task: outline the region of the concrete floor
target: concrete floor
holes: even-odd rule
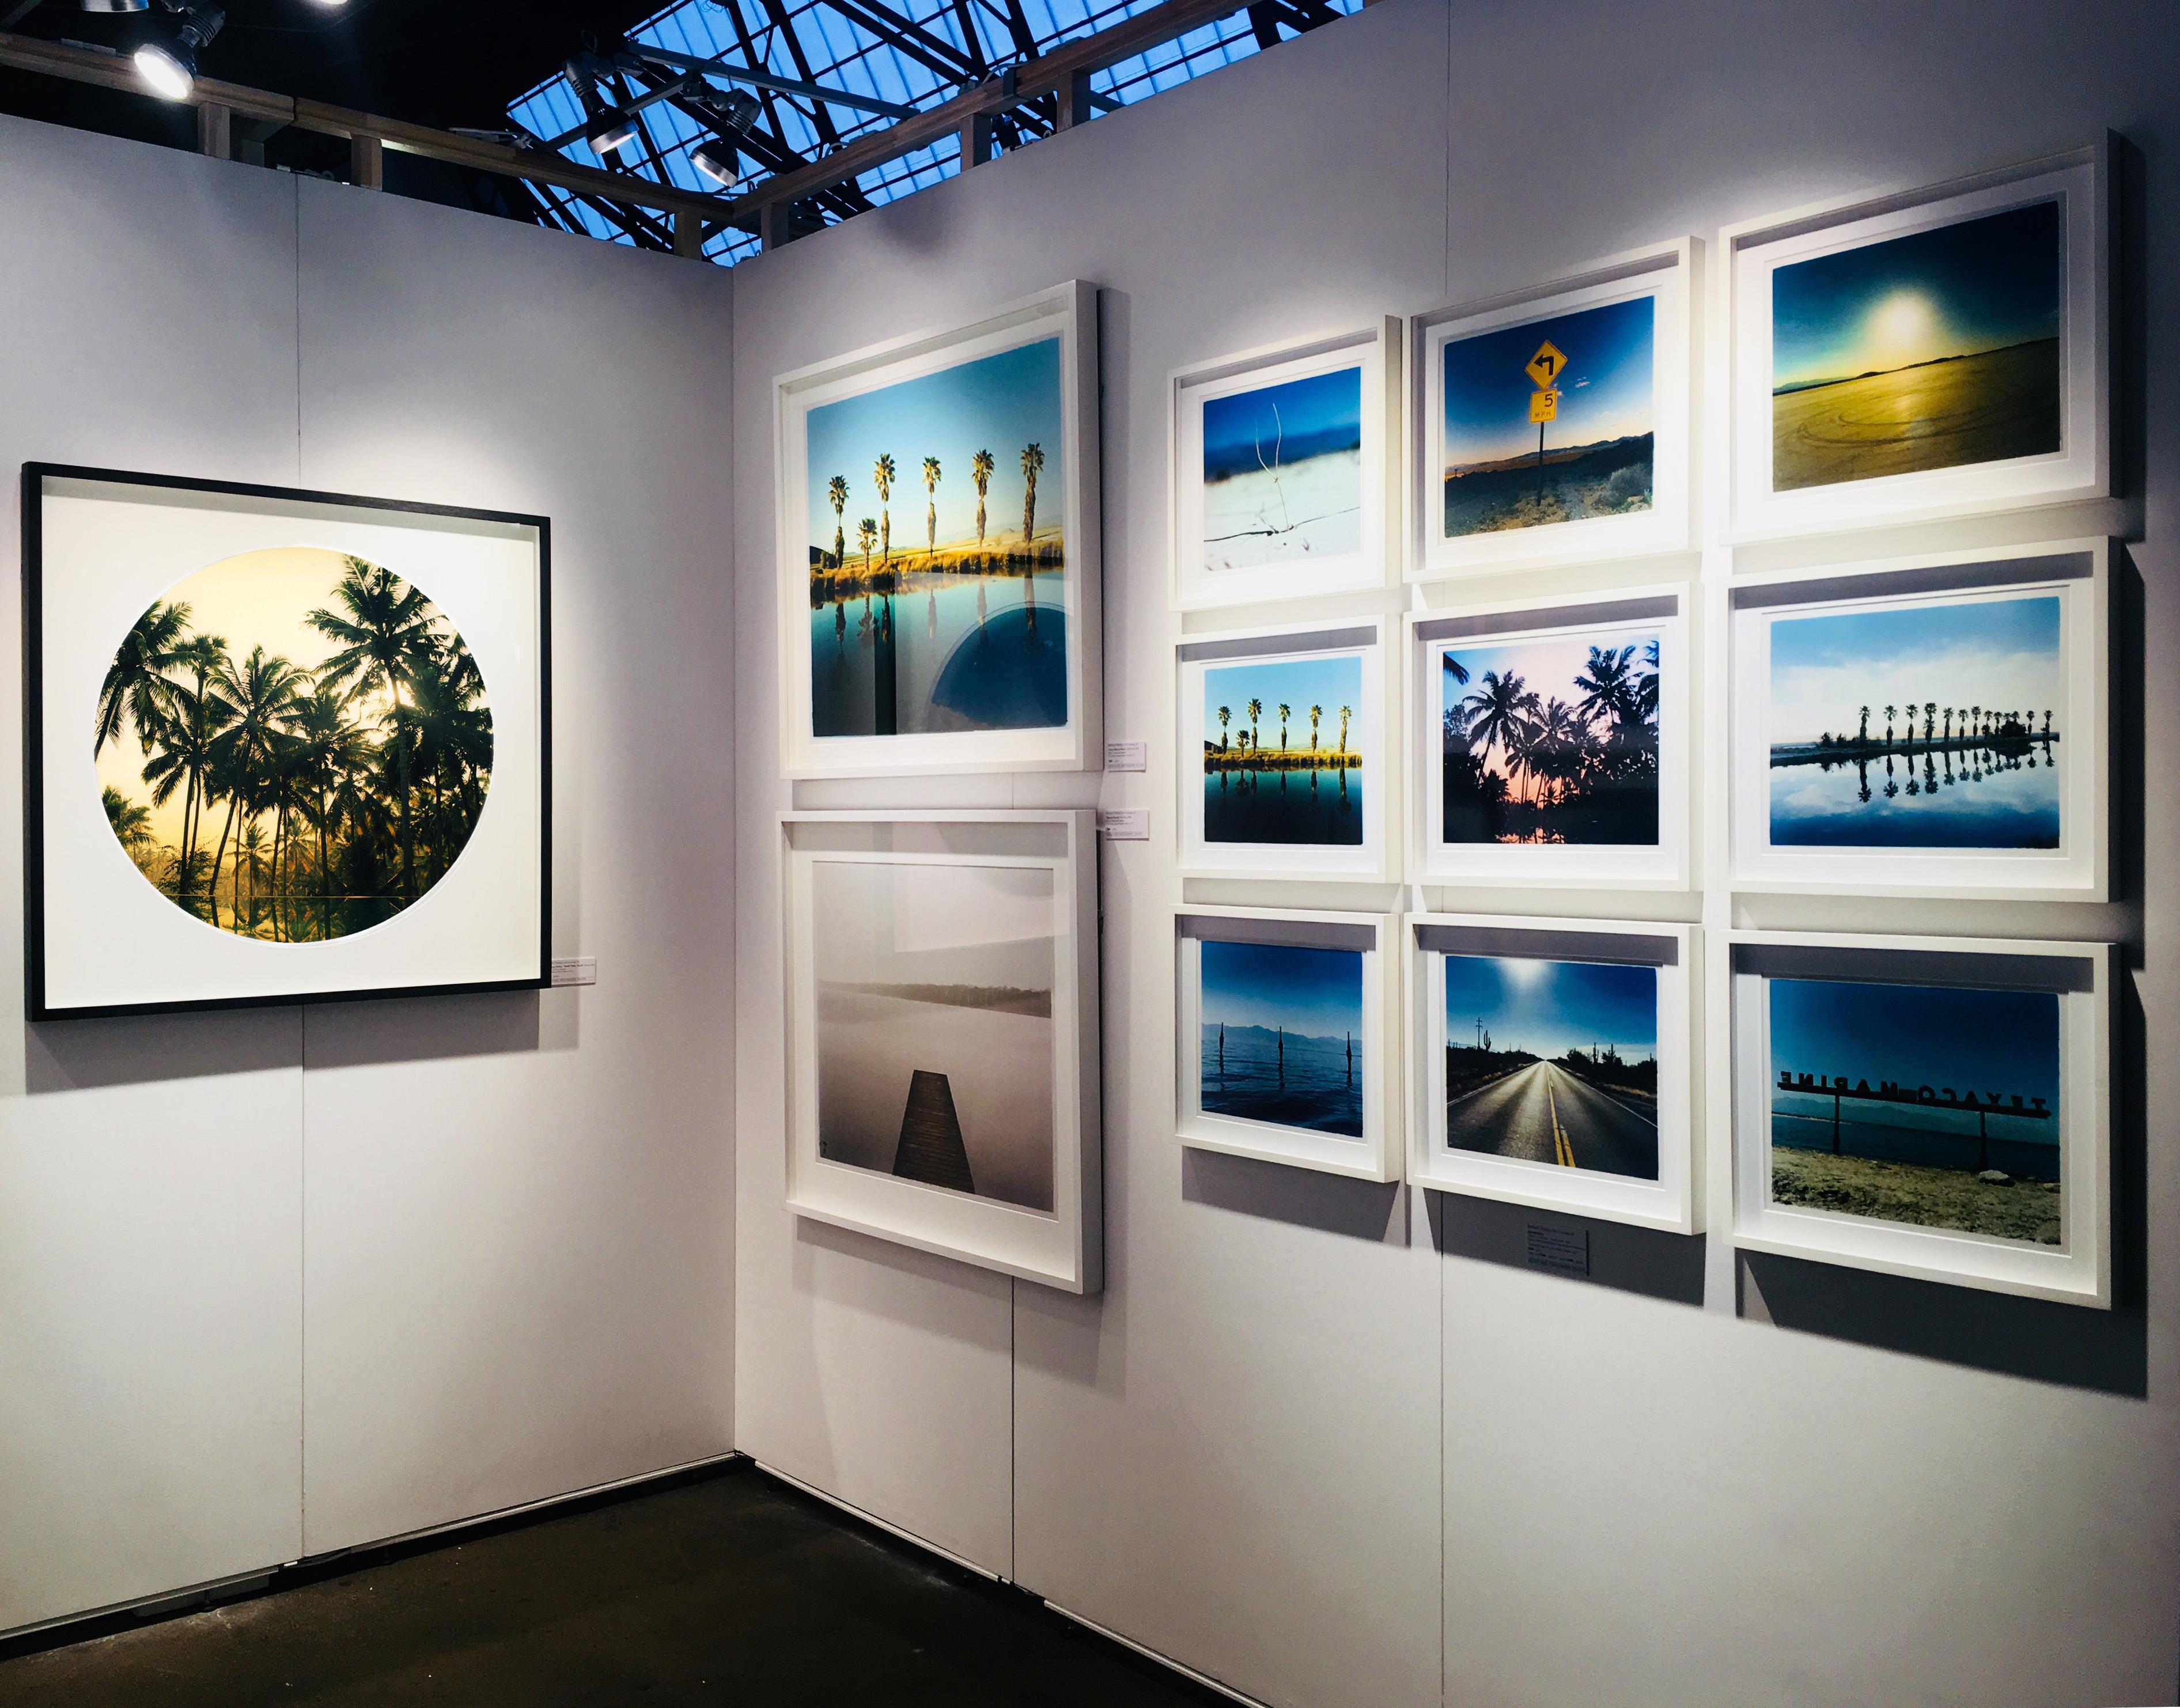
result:
[[[0,1661],[0,1704],[8,1708],[256,1708],[259,1704],[427,1705],[543,1708],[729,1703],[741,1705],[1037,1705],[1042,1708],[1163,1708],[1219,1700],[1008,1592],[997,1590],[754,1472],[740,1471],[531,1523],[402,1557],[369,1556],[349,1572],[178,1618]]]

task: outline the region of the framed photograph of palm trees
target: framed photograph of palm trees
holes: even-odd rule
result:
[[[1403,943],[1411,1093],[1407,1178],[1433,1189],[1561,1209],[1687,1235],[1703,1226],[1702,1159],[1692,1083],[1702,983],[1694,969],[1697,928],[1681,924],[1418,913],[1406,918]]]
[[[1963,552],[1742,579],[1719,592],[1728,608],[1731,715],[1727,720],[1731,882],[1737,890],[2101,901],[2109,896],[2107,540],[2095,538]]]
[[[1735,539],[1754,539],[2104,497],[2111,491],[2108,146],[2095,146],[1932,187],[1820,204],[1726,228],[1722,400],[1731,424],[1722,481]]]
[[[1174,603],[1181,609],[1197,609],[1379,588],[1396,583],[1400,471],[1397,455],[1401,322],[1389,317],[1371,327],[1316,340],[1241,352],[1173,376],[1172,538]]]
[[[1186,906],[1175,914],[1178,1135],[1185,1145],[1376,1182],[1397,1180],[1402,1167],[1396,1017],[1399,1009],[1399,919],[1390,916]]]
[[[1570,598],[1411,613],[1407,616],[1411,879],[1426,883],[1544,888],[1687,889],[1690,878],[1688,588],[1675,585]]]
[[[549,528],[543,518],[33,464],[24,473],[26,680],[27,996],[34,1020],[425,993],[537,988],[549,981]]]
[[[1702,245],[1691,237],[1607,258],[1553,282],[1415,317],[1409,334],[1413,352],[1412,449],[1415,496],[1406,573],[1414,581],[1550,564],[1668,554],[1690,548],[1695,477],[1693,317]]]
[[[1711,939],[1709,1086],[1712,1166],[1731,1175],[1733,1240],[1743,1248],[2102,1309],[2112,1304],[2111,1110],[2111,1017],[2118,952],[2107,944],[1820,934],[1734,930]]]
[[[1338,878],[1390,883],[1397,874],[1398,773],[1389,759],[1396,671],[1388,655],[1394,620],[1381,615],[1304,625],[1188,634],[1175,641],[1178,701],[1180,868],[1188,876]]]
[[[1102,1286],[1096,814],[1088,811],[895,813],[796,813],[781,819],[788,1064],[788,1205],[796,1214],[1080,1294]]]
[[[1099,564],[1098,382],[1095,287],[1075,281],[955,327],[894,339],[775,378],[782,765],[788,777],[1098,769],[1102,758]]]

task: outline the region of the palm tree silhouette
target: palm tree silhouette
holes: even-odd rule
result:
[[[1343,756],[1347,751],[1347,735],[1349,721],[1351,716],[1351,709],[1344,704],[1339,709],[1340,722],[1340,750]],[[1370,780],[1365,779],[1366,783]]]
[[[1860,708],[1860,729],[1858,739],[1859,742],[1864,743],[1868,741],[1868,725],[1871,712],[1870,706],[1864,705]]]
[[[881,500],[879,531],[881,563],[889,563],[889,492],[896,474],[896,466],[890,454],[881,454],[874,463],[873,478]]]
[[[110,785],[102,788],[102,803],[115,836],[132,855],[152,844],[155,839],[150,826],[150,808],[132,803]]]
[[[1927,743],[1932,737],[1938,708],[1935,702],[1924,702],[1924,739]]]
[[[1026,484],[1024,517],[1024,537],[1026,548],[1033,545],[1036,499],[1038,478],[1045,466],[1045,456],[1039,444],[1033,442],[1025,446],[1021,453],[1021,464]]]
[[[182,645],[191,610],[187,604],[168,605],[155,602],[130,630],[107,669],[99,695],[94,744],[94,758],[110,740],[117,741],[124,719],[134,724],[144,752],[149,754],[158,723],[168,714],[172,681],[165,673],[177,664],[176,650]]]
[[[849,487],[845,477],[836,473],[829,479],[827,489],[828,499],[836,515],[835,538],[833,555],[834,568],[843,567],[845,563],[844,511],[849,495]]]
[[[178,851],[176,900],[186,905],[188,887],[195,873],[195,835],[205,803],[212,739],[232,716],[234,708],[207,684],[225,659],[227,642],[222,636],[198,635],[173,649],[173,664],[190,673],[194,686],[170,686],[165,695],[169,712],[154,734],[155,752],[143,771],[144,780],[153,787],[153,804],[163,807],[179,785],[185,784],[181,843]]]
[[[1469,717],[1467,738],[1473,752],[1487,763],[1495,745],[1500,749],[1511,770],[1513,767],[1513,746],[1521,738],[1528,714],[1536,709],[1536,696],[1528,691],[1525,680],[1516,672],[1485,671],[1478,689],[1462,704]]]
[[[935,489],[942,477],[940,460],[936,456],[928,455],[922,460],[922,477],[928,493],[927,520],[927,554],[935,554]]]
[[[987,449],[981,449],[973,454],[971,464],[971,471],[977,498],[976,524],[978,545],[981,550],[985,542],[986,533],[986,500],[988,485],[996,468],[992,453]]]
[[[871,554],[877,543],[878,536],[878,524],[874,519],[864,518],[858,524],[858,543],[863,555],[865,572],[868,575]]]
[[[254,816],[269,791],[278,750],[287,739],[285,725],[299,705],[308,676],[284,657],[268,656],[260,643],[239,666],[231,659],[224,660],[217,680],[223,694],[235,708],[235,716],[212,742],[212,761],[226,782],[229,811],[211,864],[209,895],[212,900],[217,923],[217,894],[224,853],[239,812],[248,802]]]
[[[1284,702],[1276,707],[1280,725],[1280,747],[1283,753],[1287,750],[1288,741],[1286,727],[1291,714],[1291,707]]]
[[[1230,708],[1223,704],[1217,708],[1217,719],[1220,727],[1219,751],[1223,753],[1227,750],[1227,736],[1226,732],[1231,716]]]
[[[1263,707],[1260,699],[1252,698],[1244,710],[1250,721],[1250,741],[1252,750],[1258,746],[1256,730],[1262,714]]]
[[[1313,704],[1309,709],[1312,733],[1312,752],[1315,752],[1318,747],[1318,727],[1323,714],[1322,705]]]

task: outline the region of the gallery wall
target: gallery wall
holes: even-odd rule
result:
[[[1337,25],[737,268],[735,311],[738,689],[737,1444],[781,1473],[1246,1694],[1270,1703],[2097,1704],[2170,1700],[2180,1682],[2180,1348],[2169,1307],[2180,1248],[2180,1165],[2163,1141],[2176,1069],[2153,1045],[2180,1022],[2173,879],[2144,855],[2180,832],[2180,792],[2124,731],[2168,727],[2180,687],[2180,614],[2171,588],[2180,392],[2169,164],[2180,146],[2179,26],[2167,8],[1925,0],[1826,15],[1699,3],[1533,8],[1387,0]],[[1183,1152],[1173,1138],[1174,715],[1166,537],[1169,379],[1181,366],[1539,283],[1603,256],[1841,194],[1921,185],[2082,144],[2110,128],[2122,134],[2121,500],[2072,510],[1770,549],[1747,568],[2107,532],[2133,542],[2115,561],[2118,742],[2119,900],[2109,908],[2018,904],[2002,928],[2022,936],[2126,939],[2118,1149],[2121,1304],[2109,1314],[1733,1253],[1716,1178],[1706,1240],[1592,1225],[1588,1281],[1526,1269],[1525,1226],[1574,1220]],[[779,781],[771,376],[884,338],[955,322],[1072,276],[1103,285],[1106,736],[1148,743],[1142,774]],[[1106,1291],[1082,1300],[793,1218],[786,1212],[776,813],[794,807],[1093,804],[1149,810],[1151,840],[1103,846]],[[1930,903],[1733,901],[1717,888],[1687,897],[1616,898],[1616,910],[1707,927],[1989,931],[1990,910]],[[1723,574],[1716,554],[1479,581],[1478,600]],[[1434,890],[1418,901],[1565,914],[1594,901]],[[1276,900],[1267,890],[1191,884],[1189,901]]]
[[[2,1632],[713,1457],[732,1445],[732,1160],[722,1117],[731,1095],[731,588],[725,273],[380,195],[10,119],[0,120],[0,466],[10,471],[0,513],[0,750],[20,751],[17,466],[35,459],[543,514],[553,523],[556,954],[597,958],[597,984],[578,990],[30,1026],[21,1023],[20,790],[0,798],[0,1606]]]

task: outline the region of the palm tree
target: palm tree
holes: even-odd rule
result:
[[[163,604],[155,602],[135,624],[108,666],[98,699],[94,747],[95,758],[109,740],[118,741],[124,719],[133,722],[144,752],[150,752],[157,725],[167,714],[172,683],[166,672],[173,667],[191,612],[187,604]]]
[[[874,466],[874,481],[881,500],[880,535],[881,562],[889,564],[889,492],[896,474],[896,465],[889,454],[882,454],[876,460]]]
[[[873,519],[865,518],[859,522],[858,533],[858,543],[863,555],[866,575],[869,572],[871,554],[877,543],[878,535],[878,525]]]
[[[935,554],[935,489],[942,477],[940,460],[935,456],[927,455],[922,459],[922,473],[928,496],[927,517],[927,554]]]
[[[1340,722],[1340,752],[1344,755],[1347,750],[1347,735],[1349,721],[1351,716],[1351,709],[1344,704],[1339,709]]]
[[[1622,648],[1589,647],[1587,664],[1572,684],[1583,693],[1575,710],[1585,724],[1606,719],[1622,726],[1638,718],[1636,686],[1632,669],[1635,649],[1632,645]]]
[[[1230,708],[1222,704],[1217,709],[1216,716],[1221,730],[1219,750],[1223,754],[1227,749],[1227,730],[1231,716]]]
[[[1263,708],[1259,699],[1251,698],[1245,709],[1251,724],[1250,741],[1252,749],[1258,746],[1256,730]]]
[[[150,808],[132,803],[114,789],[107,785],[102,791],[102,803],[115,836],[132,855],[152,844],[154,838],[150,827]]]
[[[1897,709],[1892,705],[1887,705],[1884,709],[1884,714],[1886,721],[1885,742],[1888,747],[1892,745],[1894,738],[1893,726]]]
[[[172,649],[173,664],[190,673],[194,687],[173,685],[164,693],[168,712],[153,732],[156,752],[142,770],[143,781],[152,786],[152,804],[163,807],[179,785],[184,785],[183,826],[176,866],[178,901],[185,901],[188,884],[195,873],[195,835],[205,799],[212,740],[232,716],[234,708],[207,683],[226,658],[226,641],[217,636],[197,636]]]
[[[1952,723],[1955,709],[1949,705],[1942,708],[1943,727],[1943,736],[1946,744],[1950,745],[1952,739]]]
[[[836,568],[845,565],[844,511],[849,495],[848,483],[843,476],[835,473],[829,481],[827,490],[829,500],[836,515],[836,528],[834,551],[834,564]]]
[[[1858,739],[1860,743],[1868,742],[1868,724],[1872,710],[1867,704],[1860,708],[1860,729]]]
[[[368,758],[367,742],[361,731],[347,721],[343,697],[322,686],[299,703],[288,722],[296,776],[306,794],[306,819],[317,835],[319,887],[330,905],[329,834],[339,821],[333,803],[344,779],[362,769]]]
[[[309,676],[284,657],[268,655],[259,643],[239,667],[231,658],[223,663],[218,685],[236,714],[212,744],[212,759],[226,781],[230,807],[212,862],[210,876],[216,923],[217,884],[225,850],[238,813],[246,802],[253,817],[261,808],[269,792],[278,753],[287,739],[286,726],[300,706]],[[396,716],[397,739],[401,720]]]
[[[1313,704],[1309,709],[1312,730],[1312,752],[1315,752],[1318,747],[1318,727],[1323,714],[1322,705]]]
[[[2047,737],[2051,735],[2053,715],[2052,710],[2046,708],[2043,714],[2044,722],[2043,733]]]
[[[432,608],[422,594],[387,570],[350,557],[347,571],[333,592],[338,610],[321,607],[306,614],[306,623],[335,643],[338,649],[318,667],[319,685],[348,690],[351,697],[384,690],[391,695],[394,745],[404,758],[397,778],[404,888],[410,901],[416,897],[412,780],[406,769],[406,744],[399,739],[408,714],[407,686],[419,664],[435,651]]]
[[[1927,744],[1932,737],[1938,708],[1935,702],[1924,702],[1924,739]]]
[[[1026,549],[1033,544],[1035,506],[1038,477],[1045,465],[1045,457],[1040,445],[1033,442],[1025,446],[1021,453],[1021,464],[1026,484],[1024,517],[1024,537]]]
[[[1276,707],[1280,725],[1280,747],[1283,753],[1288,748],[1287,725],[1291,714],[1291,707],[1284,702]]]
[[[995,471],[994,459],[989,450],[981,449],[972,455],[971,471],[977,497],[976,523],[979,549],[984,545],[986,532],[986,512],[985,503],[989,482]]]
[[[1526,715],[1535,708],[1536,697],[1528,691],[1524,679],[1516,672],[1485,671],[1477,691],[1467,697],[1463,708],[1469,714],[1468,738],[1472,751],[1487,763],[1495,744],[1506,758],[1511,769],[1512,747],[1522,728]]]
[[[1972,727],[1976,734],[1981,735],[1983,708],[1979,705],[1971,708],[1974,722]]]

